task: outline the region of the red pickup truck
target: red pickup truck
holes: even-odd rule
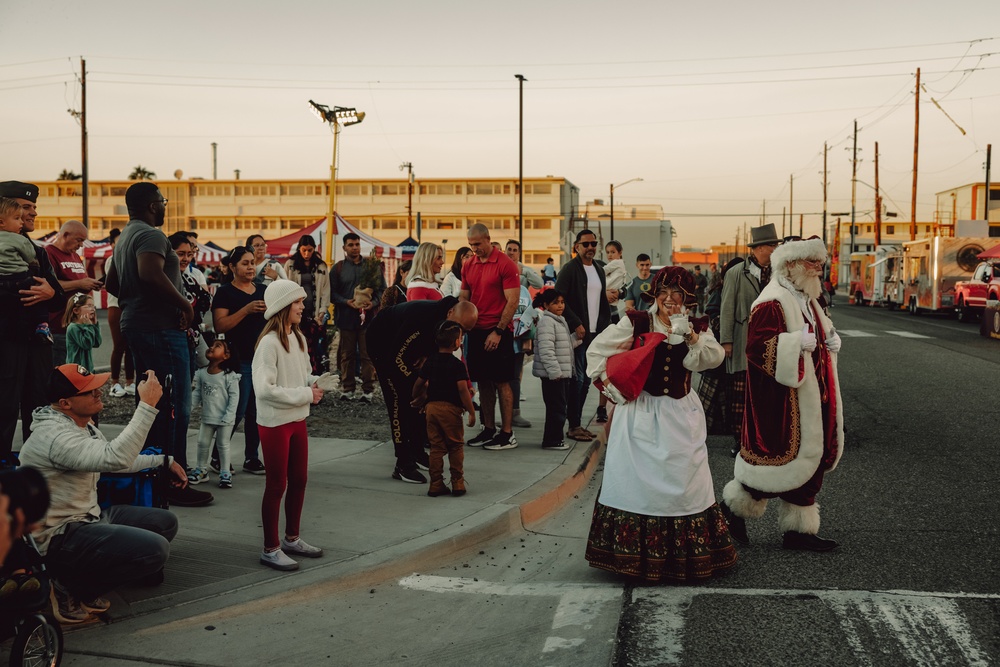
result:
[[[1000,263],[992,262],[982,262],[976,268],[970,280],[960,281],[955,284],[955,311],[959,321],[969,321],[982,315],[987,299],[995,300],[1000,298]]]

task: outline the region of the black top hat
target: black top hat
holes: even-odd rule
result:
[[[777,236],[774,223],[764,225],[751,228],[751,242],[746,245],[751,248],[762,245],[774,244],[775,245],[779,244],[781,240]]]

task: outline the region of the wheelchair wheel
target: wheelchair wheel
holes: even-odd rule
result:
[[[9,664],[13,667],[56,667],[60,664],[64,646],[61,626],[51,615],[43,613],[26,616],[16,628],[16,635],[11,647]]]

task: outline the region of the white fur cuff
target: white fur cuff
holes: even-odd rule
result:
[[[819,505],[815,503],[808,506],[800,506],[778,499],[778,520],[780,529],[784,532],[790,531],[813,535],[818,534],[820,525]]]
[[[733,479],[724,486],[723,493],[723,500],[736,516],[746,519],[754,519],[759,518],[764,514],[767,504],[767,499],[755,500],[737,479]]]

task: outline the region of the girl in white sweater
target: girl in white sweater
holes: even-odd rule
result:
[[[308,454],[308,438],[305,420],[309,413],[309,406],[322,400],[323,392],[315,383],[318,378],[313,376],[305,339],[299,327],[304,309],[305,290],[293,281],[279,279],[269,284],[264,294],[266,324],[257,343],[252,365],[252,375],[258,413],[257,419],[266,470],[266,480],[262,509],[264,548],[260,556],[260,562],[275,569],[285,571],[298,569],[298,563],[288,555],[316,558],[323,555],[322,549],[306,544],[298,535],[307,478]],[[285,496],[286,535],[279,541],[279,520],[281,500]]]

